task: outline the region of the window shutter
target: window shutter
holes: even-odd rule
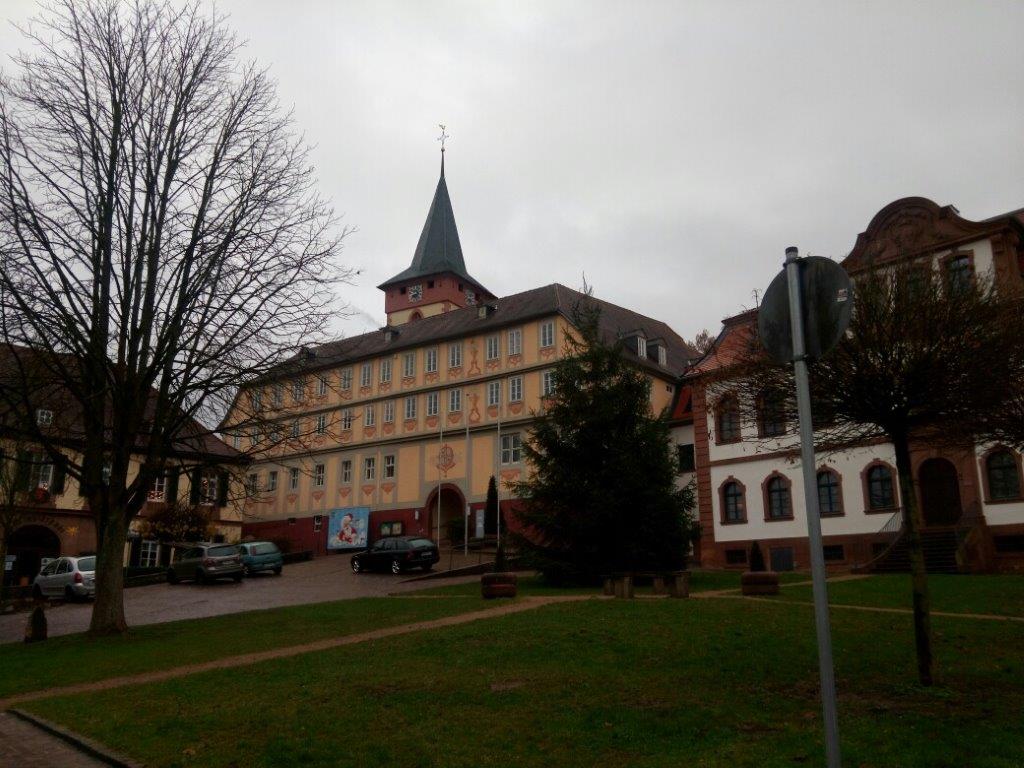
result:
[[[168,470],[166,479],[165,492],[165,501],[170,504],[173,504],[177,499],[179,475],[176,470]]]
[[[65,463],[62,461],[54,463],[53,477],[51,491],[52,495],[58,495],[63,494],[65,490],[66,472]]]
[[[218,473],[218,480],[217,485],[218,495],[217,502],[219,507],[225,507],[227,504],[228,492],[229,474],[225,471]]]
[[[202,475],[200,469],[196,468],[191,472],[190,495],[189,493],[190,504],[197,505],[200,501]]]
[[[15,489],[23,491],[29,491],[30,475],[31,457],[27,451],[18,451],[17,455],[15,475]]]

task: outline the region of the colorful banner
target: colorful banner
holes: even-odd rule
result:
[[[367,545],[367,536],[370,511],[368,507],[352,507],[331,510],[329,514],[327,549],[334,550],[365,549]]]

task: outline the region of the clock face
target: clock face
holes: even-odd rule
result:
[[[409,287],[408,291],[409,301],[418,301],[422,299],[422,285],[417,284]]]
[[[474,291],[470,290],[465,290],[465,298],[467,305],[476,305],[476,295]]]

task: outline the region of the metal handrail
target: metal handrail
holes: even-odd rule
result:
[[[904,511],[902,507],[898,507],[879,530],[878,535],[889,535],[891,539],[886,547],[877,555],[862,564],[855,564],[852,569],[867,569],[886,558],[892,550],[902,539],[905,531],[904,520]]]

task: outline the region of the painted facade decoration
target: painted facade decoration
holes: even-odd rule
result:
[[[366,548],[368,541],[369,515],[370,511],[368,507],[351,507],[334,509],[329,512],[327,539],[327,548],[332,551],[345,550],[358,550]]]

